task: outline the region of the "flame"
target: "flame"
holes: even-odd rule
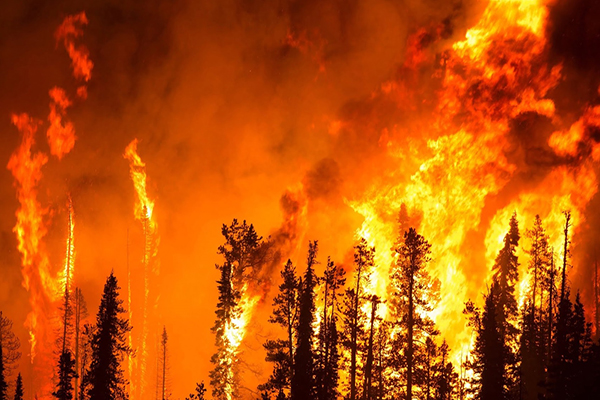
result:
[[[83,35],[83,31],[82,26],[87,25],[88,20],[84,11],[78,14],[66,17],[55,33],[55,37],[57,45],[62,40],[63,44],[69,55],[72,61],[73,73],[75,78],[84,80],[87,83],[91,78],[91,74],[93,67],[93,63],[89,58],[89,50],[83,45],[76,46],[74,40]],[[86,98],[82,94],[85,90],[81,89],[80,97]]]
[[[478,23],[447,51],[437,103],[431,120],[423,123],[430,134],[424,150],[418,143],[409,141],[409,149],[398,150],[393,132],[383,131],[381,144],[398,163],[398,170],[390,172],[391,182],[382,179],[361,196],[345,201],[365,219],[355,235],[364,238],[377,249],[371,287],[366,290],[385,300],[388,295],[389,273],[394,261],[392,249],[399,234],[396,217],[403,203],[415,219],[418,230],[432,245],[431,275],[440,281],[441,300],[431,315],[453,350],[453,359],[459,362],[472,346],[472,339],[462,314],[464,302],[470,299],[481,301],[481,288],[491,279],[491,269],[508,228],[508,222],[513,212],[517,213],[521,232],[532,226],[535,214],[540,215],[556,249],[561,249],[563,210],[572,210],[575,234],[584,221],[583,210],[597,191],[597,178],[592,164],[600,158],[600,147],[589,139],[589,126],[600,126],[600,107],[590,107],[568,130],[554,132],[547,144],[563,162],[553,167],[540,184],[520,192],[493,213],[490,222],[486,225],[486,201],[501,192],[517,172],[517,165],[506,157],[511,148],[510,119],[527,112],[534,112],[559,125],[553,101],[545,96],[561,79],[561,65],[550,68],[543,60],[547,47],[544,35],[548,11],[544,0],[491,0]],[[485,265],[471,265],[469,234],[479,232],[485,235]],[[526,263],[521,260],[518,296],[522,304],[529,284]],[[392,82],[382,85],[381,92],[388,96],[403,84]],[[425,60],[424,56],[409,56],[406,68],[411,68]],[[528,244],[524,237],[518,248],[522,260]],[[404,183],[393,177],[403,175],[409,178]],[[417,167],[406,171],[407,160]],[[582,156],[582,148],[587,149],[591,157]]]
[[[50,104],[50,113],[48,117],[50,125],[47,131],[47,136],[50,147],[51,153],[60,159],[72,150],[74,146],[76,138],[72,122],[66,122],[63,126],[62,119],[66,115],[66,110],[72,103],[68,98],[64,90],[55,86],[49,93],[52,100]]]
[[[62,274],[61,285],[64,297],[63,344],[63,352],[69,344],[68,337],[68,331],[69,315],[67,311],[69,308],[69,302],[71,298],[70,290],[73,284],[75,251],[74,242],[74,215],[72,201],[69,196],[68,203],[68,228],[66,244],[66,249],[65,262]]]
[[[46,392],[51,386],[50,378],[52,371],[52,350],[50,346],[54,342],[56,325],[53,317],[55,310],[54,305],[60,294],[60,283],[51,275],[50,264],[43,240],[47,232],[44,218],[49,211],[40,204],[37,195],[37,188],[42,175],[41,169],[48,162],[48,157],[41,152],[31,153],[35,142],[35,134],[41,122],[24,114],[12,115],[12,122],[22,135],[21,145],[12,153],[7,166],[15,180],[15,185],[20,206],[16,213],[17,222],[13,230],[17,237],[19,251],[22,257],[23,286],[29,293],[29,301],[31,308],[25,323],[30,335],[30,360],[40,377],[42,389]]]
[[[234,366],[239,362],[240,346],[247,332],[247,326],[250,321],[256,305],[261,298],[261,295],[253,295],[249,293],[248,284],[244,284],[240,292],[242,296],[238,305],[240,312],[233,316],[230,321],[226,321],[224,329],[224,341],[226,345],[224,352],[224,358],[226,363],[231,367],[226,369],[228,374],[226,380],[225,393],[228,400],[232,400],[235,389],[232,384],[236,381]]]
[[[137,196],[134,211],[135,218],[142,223],[144,234],[144,255],[142,260],[144,268],[144,296],[141,334],[140,343],[140,351],[138,359],[135,364],[138,370],[138,374],[137,378],[133,380],[133,387],[137,388],[137,393],[136,398],[144,398],[147,387],[147,361],[149,357],[148,339],[150,318],[149,304],[151,279],[151,275],[157,275],[159,273],[155,259],[158,250],[157,225],[153,218],[154,202],[148,198],[146,188],[147,183],[146,166],[137,153],[137,148],[138,140],[134,139],[125,149],[124,157],[129,161],[130,173]]]

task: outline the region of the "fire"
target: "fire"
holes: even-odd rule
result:
[[[65,264],[62,271],[57,271],[51,266],[44,242],[48,229],[46,220],[49,214],[48,208],[42,206],[38,198],[38,187],[43,175],[42,168],[49,160],[47,155],[42,152],[32,152],[35,145],[35,135],[42,122],[24,113],[18,115],[12,114],[12,122],[22,135],[21,145],[12,153],[7,166],[15,180],[15,185],[20,206],[16,213],[17,221],[14,229],[18,242],[18,249],[22,256],[23,285],[29,293],[29,301],[31,308],[25,323],[30,335],[30,359],[36,373],[39,377],[37,390],[41,391],[37,394],[43,398],[51,393],[52,385],[51,378],[54,365],[54,344],[60,330],[57,312],[61,298],[65,299],[63,306],[68,307],[69,288],[72,284],[74,268],[73,222],[72,205],[69,199],[69,224]],[[51,99],[48,119],[49,125],[46,134],[51,154],[60,159],[73,149],[76,138],[73,123],[64,120],[66,109],[73,104],[64,89],[55,87],[48,91]],[[75,78],[83,78],[87,82],[90,78],[93,65],[87,56],[87,50],[82,46],[76,48],[72,39],[81,35],[83,31],[75,25],[88,23],[84,13],[75,16],[67,17],[56,33],[56,40],[62,39],[73,61]],[[66,335],[68,322],[65,315],[63,335]],[[85,87],[76,90],[80,96],[86,91]]]
[[[73,148],[76,140],[73,124],[67,121],[63,126],[62,119],[65,116],[66,110],[72,103],[68,98],[64,90],[55,86],[49,93],[52,100],[50,104],[50,113],[48,117],[50,125],[47,131],[47,137],[50,144],[51,153],[61,159],[65,154],[70,152]]]
[[[561,249],[562,210],[572,210],[575,236],[584,219],[582,211],[597,191],[597,180],[593,165],[600,155],[599,145],[590,145],[588,127],[600,125],[600,107],[588,108],[580,119],[565,131],[559,130],[549,137],[548,145],[563,162],[552,168],[540,184],[523,190],[495,212],[487,225],[486,202],[501,192],[515,175],[519,167],[505,155],[510,151],[510,120],[526,112],[534,112],[559,125],[553,101],[545,96],[561,79],[561,65],[550,67],[543,61],[547,48],[544,34],[548,13],[545,1],[527,0],[491,0],[479,22],[445,53],[445,67],[432,120],[423,124],[431,133],[424,150],[398,149],[388,131],[383,145],[392,157],[398,157],[398,170],[389,172],[391,177],[403,175],[409,177],[408,182],[375,184],[366,194],[346,202],[365,219],[355,235],[364,238],[378,250],[371,292],[386,299],[390,268],[394,261],[391,250],[398,235],[397,216],[403,204],[422,235],[432,244],[431,274],[440,281],[442,297],[432,316],[453,350],[455,362],[468,352],[472,339],[461,314],[467,299],[481,300],[481,289],[491,278],[491,268],[507,231],[509,218],[516,211],[521,232],[533,225],[534,216],[540,213],[555,249]],[[480,232],[485,238],[485,265],[472,265],[475,259],[470,254],[470,234]],[[526,263],[521,261],[519,301],[523,302],[529,282]],[[382,93],[387,94],[403,85],[393,82],[382,86]],[[400,169],[408,157],[417,167],[409,171]],[[519,249],[522,261],[528,240],[522,238]],[[584,158],[581,148],[587,148],[592,157]],[[409,64],[416,60],[424,57],[407,57]]]
[[[66,248],[65,263],[62,275],[62,290],[64,294],[64,302],[63,339],[63,347],[62,351],[64,352],[69,343],[68,336],[69,314],[67,311],[71,307],[69,303],[71,299],[71,287],[73,286],[74,266],[75,251],[74,242],[74,228],[73,207],[71,198],[69,196],[68,203],[68,228],[66,244]]]
[[[10,157],[7,167],[11,172],[15,180],[15,185],[20,206],[16,213],[17,221],[13,230],[17,236],[18,248],[22,258],[23,285],[30,295],[29,301],[31,309],[25,322],[30,334],[30,358],[36,369],[43,376],[50,377],[52,365],[51,361],[52,355],[51,345],[55,337],[53,317],[55,310],[54,306],[60,292],[60,286],[53,276],[43,240],[48,232],[44,220],[49,211],[42,206],[38,199],[37,187],[42,176],[42,167],[48,162],[48,157],[40,152],[33,153],[32,149],[35,144],[35,135],[41,122],[25,114],[12,115],[12,122],[22,135],[21,144]],[[48,388],[51,383],[46,379],[44,389]]]
[[[124,157],[129,161],[131,178],[137,195],[134,212],[135,218],[142,223],[144,235],[144,253],[142,262],[144,267],[144,299],[143,303],[141,335],[139,344],[140,352],[136,361],[137,373],[132,385],[138,392],[133,394],[137,398],[144,398],[148,382],[146,374],[149,355],[148,339],[150,319],[151,319],[150,310],[151,280],[159,274],[157,261],[155,260],[158,249],[157,225],[153,217],[154,202],[148,198],[146,187],[147,183],[146,166],[137,153],[138,139],[134,139],[125,149]],[[131,360],[129,360],[131,373]],[[154,303],[156,309],[157,302]]]
[[[83,31],[82,26],[87,25],[88,20],[84,11],[78,14],[66,17],[55,33],[55,37],[57,45],[62,40],[63,44],[69,55],[72,61],[73,73],[75,78],[84,80],[87,83],[91,78],[91,74],[93,67],[93,63],[89,58],[89,52],[84,45],[75,46],[75,39],[83,35]],[[80,97],[85,91],[85,89],[81,89]]]

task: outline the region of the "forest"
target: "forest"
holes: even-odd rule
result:
[[[537,400],[598,399],[600,391],[600,270],[597,253],[600,223],[600,2],[593,0],[225,0],[63,0],[57,5],[37,0],[8,0],[0,16],[0,295],[0,400]]]
[[[354,248],[354,263],[347,271],[328,257],[320,269],[319,241],[310,241],[304,265],[289,260],[281,265],[278,291],[272,301],[272,312],[268,322],[279,327],[280,337],[264,341],[265,361],[273,365],[267,381],[257,387],[258,400],[276,399],[355,400],[417,399],[422,400],[477,399],[595,399],[600,390],[600,344],[598,340],[598,276],[593,284],[596,291],[595,326],[588,320],[579,293],[572,293],[569,286],[571,213],[565,210],[562,257],[557,257],[539,216],[531,228],[520,230],[516,213],[510,219],[501,249],[497,254],[490,281],[483,290],[482,308],[470,300],[463,306],[472,338],[470,353],[457,360],[432,317],[439,299],[439,283],[430,277],[431,245],[401,214],[398,223],[398,239],[392,251],[394,263],[390,270],[386,297],[382,298],[373,293],[371,277],[378,267],[375,262],[376,249],[360,238]],[[87,399],[91,400],[126,399],[131,388],[124,369],[135,353],[126,338],[131,329],[116,278],[112,272],[106,281],[95,323],[80,324],[87,312],[82,293],[66,284],[62,308],[62,334],[56,346],[55,386],[52,396],[58,400]],[[235,220],[222,228],[224,243],[217,249],[224,261],[217,265],[220,275],[213,331],[217,350],[211,358],[213,369],[185,400],[224,400],[241,398],[241,341],[246,333],[244,317],[248,307],[248,282],[260,281],[258,270],[278,257],[271,240],[258,235],[252,224]],[[20,356],[18,340],[12,332],[12,322],[0,314],[0,400],[9,399],[7,376],[11,374]],[[156,400],[171,399],[166,383],[168,379],[168,334],[165,326],[161,337],[156,384]],[[518,266],[526,262],[531,282],[521,298],[516,285],[519,280]],[[519,260],[516,254],[521,235],[527,235],[532,247],[525,249],[527,260]],[[19,373],[13,386],[14,400],[22,400],[25,389]]]

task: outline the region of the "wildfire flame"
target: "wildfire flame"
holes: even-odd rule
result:
[[[588,144],[587,127],[600,125],[600,108],[588,108],[582,117],[568,129],[555,132],[548,140],[548,145],[563,162],[553,167],[540,184],[523,190],[506,204],[498,208],[488,224],[484,215],[487,200],[500,193],[517,171],[517,166],[505,156],[510,147],[510,119],[527,112],[535,112],[558,124],[553,101],[545,96],[561,79],[561,65],[550,68],[540,60],[547,50],[545,32],[547,15],[546,2],[533,0],[491,0],[477,25],[467,31],[465,39],[455,43],[445,55],[446,61],[433,120],[426,125],[433,134],[427,142],[427,151],[399,150],[391,137],[384,141],[391,155],[401,160],[413,156],[417,168],[409,172],[398,170],[392,174],[407,174],[410,178],[407,183],[374,185],[363,197],[346,201],[365,219],[356,234],[377,248],[376,263],[378,267],[372,274],[372,285],[368,290],[383,299],[387,298],[389,269],[394,262],[391,250],[398,235],[396,216],[404,203],[411,215],[420,216],[419,230],[432,245],[431,274],[440,281],[442,297],[432,316],[454,352],[454,360],[460,361],[460,354],[468,353],[472,338],[466,328],[462,312],[466,299],[481,300],[478,290],[491,280],[491,269],[508,228],[508,222],[513,212],[517,213],[521,231],[532,226],[535,214],[540,214],[551,239],[549,243],[559,250],[562,238],[563,210],[572,210],[575,234],[584,219],[583,210],[597,190],[597,178],[592,164],[600,155],[600,146]],[[473,232],[484,232],[486,267],[473,265],[473,258],[469,254],[468,235]],[[526,263],[521,262],[520,281],[518,288],[519,302],[523,302],[529,280]],[[578,158],[583,145],[590,146],[591,157],[572,165],[567,161]],[[527,238],[523,238],[519,247],[520,256],[528,246]],[[389,84],[381,88],[386,93],[402,85]]]
[[[136,379],[132,379],[133,383],[132,388],[137,389],[136,398],[144,398],[147,384],[146,370],[149,353],[148,341],[149,325],[149,309],[150,287],[151,275],[158,275],[157,263],[153,260],[156,256],[158,247],[158,239],[156,238],[157,226],[153,218],[154,202],[149,199],[146,190],[147,179],[146,172],[146,166],[137,153],[137,146],[138,142],[135,138],[125,149],[124,157],[129,161],[130,169],[130,174],[137,196],[134,212],[135,218],[142,223],[144,232],[144,255],[142,260],[144,268],[144,297],[142,323],[140,343],[140,353],[135,365],[138,369]],[[131,359],[130,362],[130,374],[131,372]]]

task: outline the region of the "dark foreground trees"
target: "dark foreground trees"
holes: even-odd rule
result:
[[[116,278],[111,271],[105,285],[91,341],[92,359],[84,380],[89,383],[86,394],[89,400],[114,400],[127,398],[126,383],[121,364],[131,349],[126,345],[126,335],[131,328],[127,319],[122,316],[125,312],[122,301],[119,297],[119,286]]]

